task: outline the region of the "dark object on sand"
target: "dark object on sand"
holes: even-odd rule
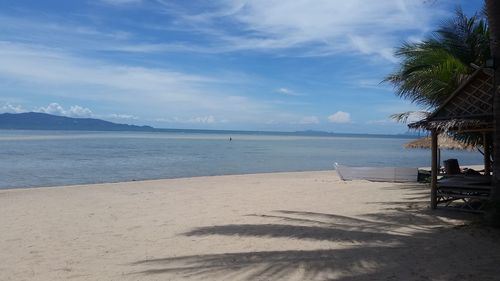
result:
[[[443,162],[444,166],[445,174],[450,175],[456,175],[461,173],[461,171],[457,159],[449,159],[444,161]]]
[[[465,168],[462,173],[465,175],[481,175],[481,173],[480,172],[473,169],[467,168]]]
[[[425,170],[420,170],[419,168],[418,172],[418,176],[417,181],[423,183],[430,183],[431,173],[431,171]]]

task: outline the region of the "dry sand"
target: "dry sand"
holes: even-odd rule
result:
[[[466,221],[477,216],[447,211],[432,211],[427,210],[428,191],[424,185],[361,182],[341,182],[334,172],[304,172],[192,178],[78,186],[0,191],[0,280],[281,280],[500,280],[500,236],[497,230],[473,226],[463,226]]]

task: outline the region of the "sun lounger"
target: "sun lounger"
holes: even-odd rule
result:
[[[473,176],[460,175],[456,176],[445,177],[437,182],[437,202],[438,206],[449,207],[466,211],[478,212],[482,212],[487,202],[489,201],[491,193],[491,176]]]

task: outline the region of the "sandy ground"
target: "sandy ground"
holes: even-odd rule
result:
[[[261,280],[500,280],[500,235],[497,230],[474,226],[464,226],[465,222],[478,216],[448,211],[431,211],[427,210],[428,193],[424,185],[381,183],[372,183],[361,181],[341,182],[334,172],[305,172],[209,177],[64,187],[0,191],[0,280]]]

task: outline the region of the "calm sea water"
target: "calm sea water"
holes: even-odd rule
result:
[[[404,149],[402,145],[411,140],[406,138],[360,137],[317,137],[232,134],[165,133],[107,132],[12,131],[0,131],[0,188],[35,187],[170,178],[198,176],[293,171],[331,170],[334,162],[355,166],[402,166],[415,167],[430,166],[430,150]],[[479,153],[459,151],[442,151],[442,159],[457,158],[461,164],[480,164],[483,158]]]

